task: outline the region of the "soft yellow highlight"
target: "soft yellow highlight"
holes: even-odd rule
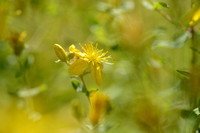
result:
[[[200,7],[194,14],[191,21],[189,22],[190,26],[193,26],[200,18]]]
[[[98,124],[100,120],[102,115],[106,113],[109,107],[109,98],[108,96],[104,94],[99,92],[100,91],[96,91],[91,93],[89,98],[90,100],[90,111],[89,118],[92,125],[94,126]]]

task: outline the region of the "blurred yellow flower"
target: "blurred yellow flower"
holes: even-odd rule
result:
[[[91,93],[89,98],[90,100],[90,112],[89,117],[90,121],[92,124],[94,126],[98,124],[102,115],[107,113],[109,111],[110,107],[110,101],[108,96],[98,91],[95,91]]]
[[[20,55],[22,52],[24,48],[24,39],[25,39],[27,34],[26,33],[25,31],[21,33],[13,31],[11,31],[9,38],[8,36],[8,41],[9,41],[11,46],[13,50],[15,55],[20,56]]]
[[[192,26],[197,22],[199,21],[200,17],[200,8],[193,14],[192,19],[189,23],[191,27]]]
[[[68,72],[73,75],[79,75],[83,74],[86,69],[90,66],[91,68],[91,74],[93,78],[93,79],[97,85],[100,85],[102,82],[102,76],[103,62],[108,63],[108,59],[112,57],[111,56],[107,56],[105,55],[109,52],[103,52],[103,49],[99,50],[97,48],[97,43],[95,47],[94,47],[92,43],[87,43],[89,44],[85,44],[85,46],[83,46],[80,44],[79,44],[81,47],[83,51],[83,52],[78,50],[74,45],[72,45],[69,47],[69,51],[73,53],[75,53],[74,54],[76,58],[74,62],[69,66]]]

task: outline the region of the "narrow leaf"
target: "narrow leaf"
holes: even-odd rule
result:
[[[197,116],[194,111],[190,110],[182,110],[181,113],[182,118],[187,119],[192,119],[197,117]]]
[[[24,75],[24,71],[23,71],[19,70],[21,71],[16,72],[15,77],[16,78],[18,78]]]
[[[159,2],[160,5],[162,5],[162,7],[169,8],[169,7],[166,3],[162,2]]]
[[[181,48],[186,42],[188,40],[191,38],[191,33],[187,32],[185,32],[183,33],[172,40],[170,41],[155,41],[157,42],[153,43],[152,48],[153,49],[160,47],[175,48]]]
[[[191,73],[184,71],[180,70],[176,70],[176,71],[184,76],[189,77],[190,77]]]
[[[84,88],[82,87],[84,87],[82,83],[80,81],[73,79],[71,82],[74,89],[78,92],[84,92]]]
[[[24,62],[24,68],[25,70],[29,68],[31,65],[31,63],[32,65],[34,61],[34,57],[31,55],[27,57]]]
[[[159,3],[155,3],[153,6],[154,9],[158,9],[167,8],[169,7],[166,3],[162,2],[157,2]]]
[[[200,51],[197,49],[193,47],[189,47],[192,48],[190,49],[199,54],[200,54]]]

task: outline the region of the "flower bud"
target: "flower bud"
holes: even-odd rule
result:
[[[54,44],[54,49],[57,56],[61,61],[66,62],[67,60],[68,55],[67,54],[63,48],[58,44]]]
[[[109,108],[110,110],[110,101],[108,96],[104,94],[99,92],[100,91],[96,91],[91,93],[89,99],[90,97],[90,113],[89,117],[90,121],[92,124],[94,126],[98,124],[100,120],[102,115],[106,114],[108,111]]]

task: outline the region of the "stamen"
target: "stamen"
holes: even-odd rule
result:
[[[79,43],[79,44],[85,53],[86,53],[86,49]]]
[[[109,52],[107,51],[105,52],[99,56],[100,58],[104,56]]]

